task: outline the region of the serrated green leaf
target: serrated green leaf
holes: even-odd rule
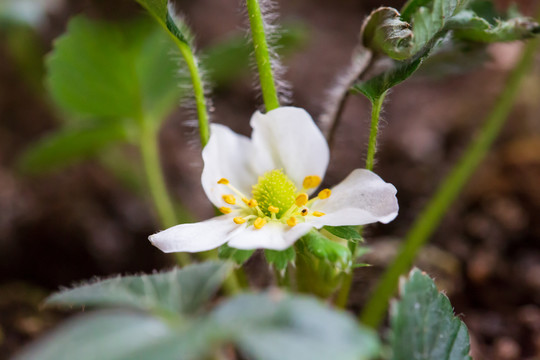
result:
[[[128,359],[128,355],[152,345],[154,343],[170,336],[172,332],[164,323],[155,318],[139,313],[105,311],[88,315],[80,316],[70,320],[52,333],[32,345],[13,359],[16,360],[71,360],[75,358],[79,360],[113,360]]]
[[[101,122],[89,128],[65,129],[54,133],[33,144],[23,154],[19,159],[19,168],[23,171],[29,173],[38,173],[53,170],[59,167],[67,165],[81,159],[95,154],[111,144],[127,140],[126,130],[123,124],[118,122]]]
[[[347,313],[331,309],[312,298],[282,294],[267,293],[269,294],[245,294],[229,300],[214,311],[210,318],[219,325],[228,327],[234,334],[235,341],[240,350],[250,358],[261,360],[364,360],[375,358],[379,353],[379,343],[375,333],[360,325]]]
[[[46,305],[79,306],[121,306],[150,311],[172,313],[181,313],[187,315],[197,312],[219,288],[231,268],[229,264],[221,262],[207,262],[200,264],[193,265],[180,269],[175,268],[171,271],[149,275],[117,277],[83,285],[51,295],[46,301]]]
[[[316,230],[311,231],[302,238],[303,243],[308,251],[317,258],[335,264],[346,266],[351,263],[351,253],[348,247],[342,245],[327,238]]]
[[[266,249],[264,251],[266,260],[269,264],[274,266],[278,270],[286,270],[288,263],[294,263],[296,258],[296,253],[293,247],[289,247],[288,249],[282,251],[278,251]]]
[[[186,45],[190,46],[190,36],[185,24],[175,17],[175,15],[170,13],[168,7],[169,3],[168,0],[135,0],[143,7],[157,20],[159,24],[175,38]]]
[[[391,343],[393,353],[392,360],[430,360],[437,359],[460,360],[470,360],[469,351],[469,338],[466,326],[460,319],[454,316],[452,306],[449,300],[443,293],[439,293],[432,279],[418,269],[414,269],[410,274],[408,279],[402,282],[400,288],[400,299],[392,303],[390,320],[392,332]]]
[[[326,226],[322,228],[327,231],[333,235],[338,237],[349,241],[356,242],[363,241],[362,237],[358,230],[358,226]]]
[[[372,12],[365,21],[361,32],[362,36],[362,42],[365,47],[377,53],[382,53],[394,59],[399,60],[405,59],[411,57],[413,34],[410,25],[406,22],[401,20],[399,12],[396,9],[388,7],[381,7]]]
[[[218,255],[220,259],[229,259],[235,262],[236,264],[241,265],[245,263],[253,254],[255,250],[243,250],[230,247],[226,244],[225,244],[218,248]]]
[[[171,110],[180,93],[176,71],[177,66],[171,54],[173,48],[171,43],[164,41],[165,35],[146,20],[120,24],[92,21],[80,16],[71,20],[66,33],[56,40],[54,49],[47,59],[48,78],[47,83],[54,101],[65,111],[83,117],[120,119],[125,118],[135,119],[143,115],[156,118]]]

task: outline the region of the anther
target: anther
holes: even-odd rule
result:
[[[266,224],[266,220],[264,218],[258,217],[254,222],[254,224],[253,224],[256,229],[260,229]]]
[[[248,207],[253,208],[257,207],[258,206],[258,202],[254,199],[250,199],[247,203]]]
[[[236,200],[234,196],[230,194],[229,194],[221,196],[223,199],[227,204],[234,205],[236,204]]]
[[[268,210],[269,212],[277,214],[279,212],[279,208],[275,207],[271,205],[268,208]]]
[[[319,217],[326,215],[325,213],[317,211],[315,211],[311,214],[314,216]]]
[[[309,197],[306,193],[302,193],[298,195],[295,200],[295,204],[300,207],[306,205],[309,199]]]
[[[331,190],[329,189],[324,189],[319,192],[318,197],[320,199],[325,199],[329,198],[331,194]]]
[[[236,217],[232,220],[237,224],[242,224],[246,222],[246,219],[245,219],[241,217]]]
[[[297,223],[297,219],[294,217],[290,217],[287,221],[287,225],[291,226],[289,227],[294,227]]]
[[[305,189],[314,188],[318,187],[321,182],[321,178],[319,176],[315,175],[310,175],[312,176],[306,176],[303,182],[303,186]]]
[[[303,208],[300,213],[301,213],[302,216],[306,216],[308,214],[308,210],[307,208]]]
[[[221,212],[224,214],[228,214],[232,212],[232,209],[228,207],[220,207],[219,210]]]
[[[227,185],[229,184],[229,180],[225,178],[222,178],[216,183],[220,184]]]

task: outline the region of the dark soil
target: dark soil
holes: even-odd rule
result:
[[[40,309],[40,301],[53,290],[86,279],[120,273],[148,272],[171,265],[172,259],[151,246],[145,238],[158,228],[149,200],[127,189],[95,159],[56,172],[38,176],[28,176],[16,171],[16,160],[25,148],[60,125],[60,120],[42,92],[25,81],[2,40],[0,52],[0,360],[5,358],[58,323],[67,314]],[[478,360],[540,359],[540,101],[540,68],[537,62],[497,143],[448,214],[416,263],[435,277],[471,331],[473,357]],[[375,266],[357,271],[349,308],[356,312],[418,213],[460,155],[494,104],[515,58],[519,56],[520,43],[491,47],[494,60],[467,73],[439,77],[417,76],[393,90],[386,103],[376,172],[397,187],[401,214],[390,225],[370,227],[366,238],[375,251],[366,259]],[[329,88],[348,64],[364,16],[382,1],[352,1],[297,0],[280,2],[283,21],[301,21],[309,30],[309,42],[284,61],[288,69],[286,76],[295,90],[290,103],[307,109],[316,119],[322,112]],[[184,122],[191,119],[189,111],[179,110],[168,120],[162,133],[163,162],[170,189],[176,198],[199,219],[213,215],[199,183],[201,164],[195,133]],[[326,182],[333,185],[353,169],[363,166],[369,121],[369,103],[358,96],[348,102],[337,137]],[[237,1],[215,0],[183,0],[177,5],[189,18],[201,49],[245,26]],[[249,135],[248,118],[260,105],[249,76],[216,90],[213,97],[215,108],[213,120],[230,126],[236,131]],[[51,41],[63,31],[69,16],[82,11],[94,17],[115,19],[143,13],[132,1],[72,1],[53,14],[39,33],[44,52],[51,48]],[[519,3],[525,13],[532,14],[533,1]],[[403,2],[391,0],[383,5],[399,7]]]

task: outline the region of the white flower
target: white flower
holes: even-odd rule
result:
[[[210,141],[202,152],[204,167],[201,180],[205,192],[210,201],[225,214],[199,223],[178,225],[148,237],[152,244],[165,252],[201,252],[226,244],[237,249],[255,249],[260,248],[284,250],[312,229],[325,226],[362,225],[379,221],[387,224],[397,216],[398,206],[395,187],[368,170],[356,169],[344,180],[332,189],[323,189],[310,199],[323,178],[329,162],[329,148],[322,134],[306,111],[296,107],[282,107],[263,114],[257,111],[250,120],[253,130],[251,139],[235,133],[223,125],[212,124]]]

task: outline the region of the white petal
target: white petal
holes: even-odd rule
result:
[[[149,237],[150,242],[161,250],[166,253],[175,252],[197,252],[204,251],[216,248],[225,243],[239,226],[233,222],[233,215],[226,215],[213,218],[202,222],[177,225],[153,235]]]
[[[308,113],[304,109],[293,107],[281,107],[264,114],[258,112],[254,114],[251,120],[251,125],[253,129],[252,140],[254,150],[253,167],[260,174],[275,169],[283,169],[300,190],[304,178],[309,175],[317,175],[323,179],[329,160],[329,149],[326,140]]]
[[[217,183],[221,178],[225,178],[247,197],[251,197],[251,186],[257,183],[257,177],[252,170],[249,159],[252,151],[252,146],[250,140],[246,137],[235,133],[227,127],[219,124],[211,124],[211,135],[208,143],[202,152],[204,167],[201,178],[202,185],[205,192],[210,201],[217,207],[226,206],[221,196],[225,194],[231,194],[231,190],[227,186],[218,184]]]
[[[310,209],[324,212],[324,216],[310,220],[310,223],[317,227],[325,225],[335,226],[352,225],[362,225],[377,222],[387,223],[393,220],[397,216],[398,210],[398,204],[396,196],[397,190],[392,184],[384,182],[380,177],[370,171],[362,169],[356,169],[344,180],[332,189],[331,195],[328,199],[316,201]]]
[[[229,246],[240,249],[248,250],[261,248],[275,250],[284,250],[291,246],[298,239],[309,231],[312,227],[312,225],[307,223],[299,224],[291,228],[287,225],[279,223],[274,223],[270,222],[260,229],[256,229],[252,226],[242,231],[235,232],[231,237],[228,243]]]

